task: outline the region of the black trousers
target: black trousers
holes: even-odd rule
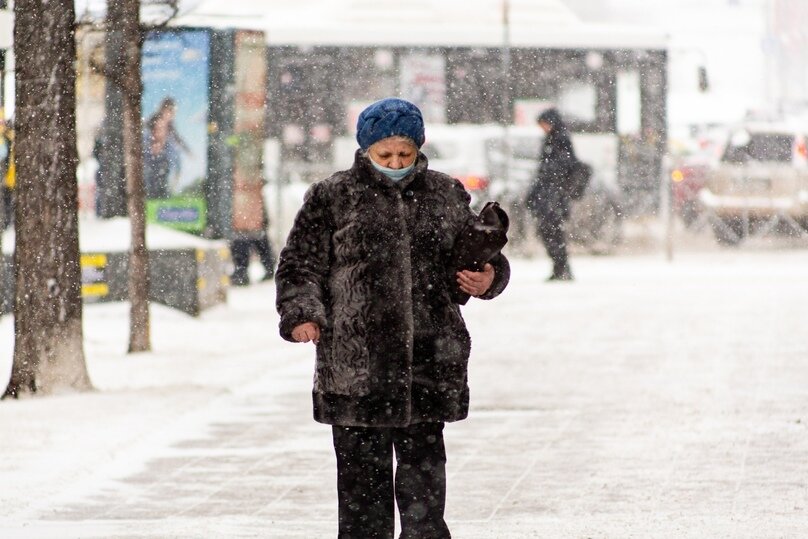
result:
[[[553,275],[558,276],[570,273],[567,249],[567,244],[565,228],[565,222],[569,216],[569,200],[557,189],[546,189],[540,191],[535,202],[538,225],[538,231],[548,255],[553,260]]]
[[[399,509],[402,532],[399,539],[449,539],[451,536],[444,519],[446,480],[445,465],[446,459],[443,438],[443,423],[418,423],[405,428],[333,427],[333,438],[337,461],[337,474],[339,509],[339,539],[392,539],[394,534],[394,497]],[[394,449],[397,464],[394,479],[392,458]]]
[[[263,266],[264,266],[266,275],[270,277],[274,275],[274,269],[275,259],[268,236],[265,231],[260,237],[254,238],[241,238],[232,240],[230,245],[234,268],[234,277],[246,279],[250,260],[251,249],[255,249]]]

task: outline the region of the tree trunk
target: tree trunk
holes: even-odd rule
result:
[[[3,396],[17,397],[22,393],[40,392],[44,394],[67,390],[86,390],[91,388],[83,351],[81,277],[78,237],[77,150],[76,144],[74,7],[73,0],[16,0],[14,8],[15,20],[14,34],[16,61],[16,158],[17,180],[16,191],[15,310],[15,344],[11,380]]]
[[[149,262],[145,239],[145,190],[143,185],[141,106],[142,87],[141,78],[141,60],[142,38],[140,23],[140,0],[108,0],[108,32],[119,32],[124,49],[120,75],[115,77],[121,86],[123,95],[123,138],[128,212],[131,225],[131,244],[129,258],[130,333],[129,352],[141,352],[150,350],[149,279]]]

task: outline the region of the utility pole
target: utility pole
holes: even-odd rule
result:
[[[509,0],[503,0],[502,10],[503,37],[501,54],[502,58],[501,64],[503,85],[501,94],[502,104],[501,119],[503,130],[502,146],[503,158],[503,184],[508,188],[510,183],[510,173],[511,153],[509,135],[509,124],[511,120],[510,69],[510,9]]]

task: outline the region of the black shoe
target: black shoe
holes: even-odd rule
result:
[[[557,281],[573,281],[574,279],[573,275],[569,272],[564,272],[559,274],[553,274],[545,280],[548,282]]]
[[[265,273],[261,280],[264,281],[269,281],[273,279],[274,279],[274,272],[269,272]]]

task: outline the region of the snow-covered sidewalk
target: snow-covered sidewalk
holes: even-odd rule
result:
[[[547,260],[514,260],[512,286],[494,302],[473,301],[464,310],[474,340],[470,372],[472,408],[469,420],[446,426],[449,484],[447,516],[455,538],[804,537],[808,526],[808,416],[808,330],[806,324],[808,251],[762,249],[680,255],[671,265],[659,256],[575,257],[576,282],[546,284]],[[193,319],[160,306],[153,306],[153,353],[127,356],[127,306],[94,304],[85,309],[86,354],[96,392],[0,403],[0,538],[115,537],[228,537],[323,538],[336,536],[335,470],[329,428],[311,421],[310,388],[314,353],[309,346],[288,344],[279,339],[272,283],[231,290],[228,303]],[[12,319],[0,318],[0,371],[5,377],[10,367]]]

